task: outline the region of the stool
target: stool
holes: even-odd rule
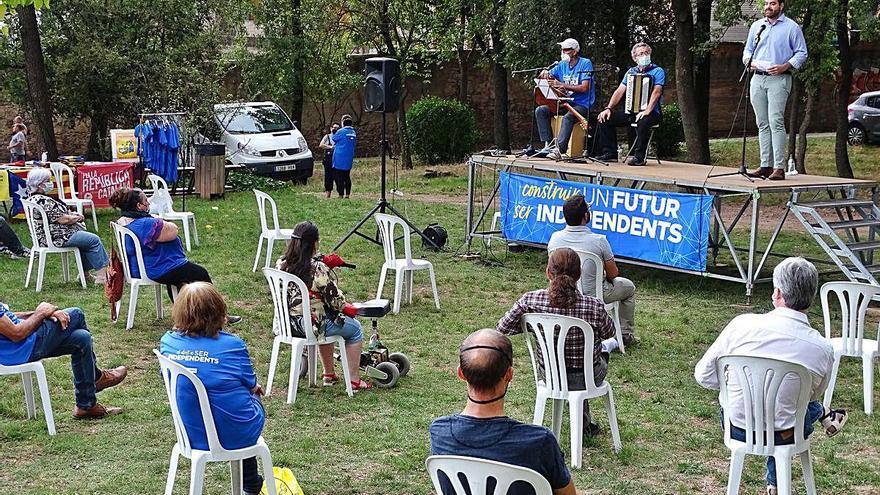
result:
[[[583,155],[585,147],[585,142],[586,138],[585,131],[576,123],[575,123],[568,143],[567,154],[572,157],[578,157]],[[551,123],[551,126],[554,136],[558,136],[561,128],[563,116],[554,116]]]
[[[653,157],[649,155],[650,147],[653,137],[655,130],[660,127],[658,123],[650,127],[650,132],[648,142],[646,148],[645,164],[650,159],[657,159],[658,165],[662,163],[661,162],[658,156],[653,156]],[[627,153],[622,162],[625,164],[628,159],[632,155],[638,136],[636,136]],[[630,127],[637,128],[637,123],[633,122]]]

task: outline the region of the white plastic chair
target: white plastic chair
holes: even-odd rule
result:
[[[270,495],[277,495],[271,456],[268,446],[261,436],[253,446],[239,449],[227,450],[220,443],[206,389],[199,378],[192,371],[164,356],[157,350],[152,350],[159,360],[163,379],[171,409],[177,440],[172,450],[166,486],[165,495],[172,495],[179,457],[183,456],[191,460],[190,495],[200,495],[203,491],[206,462],[230,462],[232,494],[241,495],[243,491],[242,484],[242,470],[241,461],[251,457],[258,457],[261,462],[267,490]],[[177,400],[177,383],[181,376],[191,382],[196,391],[206,434],[209,450],[197,450],[192,447],[186,430],[186,426],[181,417]]]
[[[417,270],[428,270],[432,288],[435,306],[439,311],[440,305],[433,265],[427,260],[412,258],[411,237],[411,231],[408,225],[400,218],[392,215],[377,213],[375,216],[383,248],[385,260],[381,270],[376,299],[381,298],[388,270],[395,270],[395,282],[393,312],[398,314],[401,303],[401,297],[405,297],[407,304],[412,302],[413,282],[413,273]],[[404,246],[404,258],[398,260],[395,243],[395,231],[397,226],[401,227]]]
[[[307,347],[309,354],[309,385],[314,386],[317,381],[317,345],[337,343],[347,392],[350,397],[354,394],[351,382],[351,371],[348,366],[346,345],[343,336],[323,336],[320,340],[315,334],[310,316],[311,312],[308,291],[303,281],[294,275],[274,268],[262,268],[269,285],[274,307],[273,330],[275,334],[265,395],[270,396],[279,357],[281,343],[291,345],[292,350],[287,403],[292,404],[296,399],[298,384],[303,357],[303,349]],[[302,296],[302,308],[303,312],[302,325],[305,337],[294,336],[289,314],[288,291],[295,287]]]
[[[36,375],[38,385],[40,393],[40,398],[50,437],[55,435],[56,431],[50,396],[45,371],[41,362],[37,361],[15,365],[4,365],[0,364],[0,376],[7,375],[20,375],[24,389],[25,395],[25,401],[28,419],[36,418],[36,411],[32,379],[32,375]]]
[[[582,273],[579,286],[583,294],[592,295],[604,302],[604,288],[603,283],[605,276],[604,262],[595,254],[590,252],[574,249],[580,259],[581,263]],[[625,354],[625,348],[619,314],[619,301],[604,304],[606,311],[612,319],[615,330],[616,338],[620,352]],[[585,271],[589,263],[595,266],[595,287],[585,287],[586,282]]]
[[[36,292],[41,292],[45,268],[46,255],[53,253],[61,254],[63,280],[67,283],[70,279],[70,271],[68,255],[73,253],[77,266],[78,274],[82,287],[86,288],[85,274],[79,249],[75,247],[60,247],[53,241],[46,212],[40,205],[28,200],[22,200],[29,231],[32,239],[28,268],[26,276],[25,288],[29,287],[35,257],[39,257],[36,285]],[[44,234],[45,245],[40,245],[36,227],[37,222],[41,222],[41,229]]]
[[[293,229],[280,229],[276,203],[269,195],[261,191],[254,189],[259,212],[261,228],[261,233],[258,243],[258,247],[253,268],[254,273],[256,271],[259,261],[263,243],[265,239],[267,247],[265,267],[270,267],[274,242],[278,240],[290,240],[293,236]],[[266,215],[266,202],[271,206],[271,216],[272,224],[271,229],[268,223]]]
[[[816,491],[810,454],[810,441],[804,438],[805,416],[811,393],[811,376],[808,370],[801,365],[768,358],[736,355],[727,355],[716,360],[716,372],[719,377],[735,377],[742,390],[743,406],[745,410],[745,442],[731,439],[731,430],[728,385],[726,378],[720,380],[720,400],[723,410],[728,412],[724,422],[724,444],[732,451],[727,495],[738,495],[745,455],[771,456],[775,458],[777,473],[777,487],[779,495],[791,495],[791,457],[799,455],[802,464],[806,490],[809,495],[815,495]],[[795,375],[800,383],[796,406],[794,432],[794,443],[789,445],[775,445],[775,433],[776,407],[780,387],[787,375]]]
[[[444,455],[435,455],[427,458],[425,463],[435,489],[435,493],[443,494],[439,473],[443,472],[449,480],[456,495],[464,495],[468,493],[476,495],[506,495],[512,483],[519,481],[526,482],[534,489],[536,495],[552,495],[553,491],[547,479],[534,470],[524,467],[491,460],[464,456]],[[495,480],[495,488],[493,492],[487,492],[490,478]],[[464,474],[469,490],[467,492],[458,474]]]
[[[84,215],[84,207],[89,207],[91,211],[96,232],[98,229],[98,224],[96,216],[96,209],[92,200],[87,198],[79,198],[76,191],[74,179],[74,173],[70,167],[63,163],[51,162],[50,167],[53,173],[59,199],[69,206],[73,206],[80,215]],[[63,178],[65,173],[68,175],[69,195],[65,191]]]
[[[194,213],[190,212],[182,212],[174,211],[173,206],[169,204],[166,211],[162,211],[160,215],[163,220],[174,221],[178,221],[182,223],[184,234],[185,243],[187,251],[191,251],[190,222],[192,225],[192,237],[196,245],[200,245]],[[167,182],[161,177],[150,173],[148,177],[155,196],[160,190],[164,190],[170,199]]]
[[[864,412],[871,416],[873,409],[873,364],[880,354],[877,347],[880,340],[880,328],[876,340],[864,339],[864,332],[867,308],[872,299],[880,294],[880,288],[871,284],[848,282],[830,282],[823,285],[820,292],[824,318],[825,336],[831,343],[834,348],[834,364],[829,383],[824,396],[824,406],[830,407],[837,378],[841,357],[861,357],[863,365]],[[841,308],[842,318],[841,337],[832,338],[832,327],[829,296],[830,292],[836,295]]]
[[[140,288],[150,286],[155,287],[155,300],[157,319],[163,318],[162,295],[162,284],[152,280],[147,277],[140,244],[136,235],[129,229],[115,222],[111,223],[126,282],[130,287],[130,294],[126,326],[126,330],[133,327],[135,313]],[[134,248],[134,253],[140,278],[133,277],[126,238],[130,240]],[[176,297],[178,288],[171,285],[172,294]],[[117,301],[117,313],[121,305],[121,301]]]
[[[552,430],[558,439],[561,429],[564,400],[569,402],[571,453],[571,465],[576,468],[582,467],[583,433],[583,412],[585,400],[606,396],[606,406],[614,449],[618,453],[622,448],[615,408],[612,386],[606,381],[596,385],[593,374],[593,349],[594,339],[592,326],[582,319],[560,315],[541,313],[529,313],[522,316],[523,331],[531,359],[536,385],[536,397],[533,424],[542,425],[547,400],[552,400]],[[584,339],[584,365],[585,390],[570,390],[568,386],[564,348],[566,335],[579,327]],[[536,340],[540,353],[540,363],[532,339]],[[558,332],[553,330],[559,328]]]

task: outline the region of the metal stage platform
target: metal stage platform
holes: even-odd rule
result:
[[[630,258],[618,257],[620,262],[742,283],[746,286],[746,295],[750,300],[755,284],[772,281],[772,274],[764,268],[769,256],[786,256],[772,250],[787,218],[792,211],[831,259],[811,259],[815,262],[837,266],[850,279],[877,283],[872,276],[874,246],[880,250],[880,212],[875,205],[878,199],[878,181],[809,175],[792,175],[782,181],[750,180],[738,175],[717,176],[723,174],[736,173],[736,169],[679,162],[650,160],[646,166],[634,167],[614,162],[607,164],[584,160],[559,161],[509,156],[500,157],[472,155],[468,163],[468,199],[466,225],[468,252],[474,239],[502,239],[500,230],[496,230],[500,171],[646,190],[663,190],[713,195],[712,224],[709,235],[707,268],[703,271],[686,270]],[[758,229],[764,197],[771,194],[787,196],[787,207],[781,210],[769,239],[760,247]],[[817,211],[814,207],[831,210],[839,221],[814,220],[810,225],[805,215],[799,214],[799,210]],[[719,252],[725,248],[730,252],[736,270],[722,273],[723,268],[715,264]],[[732,241],[733,231],[748,235],[748,247],[736,247]],[[738,208],[736,215],[726,223],[721,213],[723,206]],[[857,254],[848,251],[847,244],[860,246]],[[739,222],[750,208],[750,222]],[[835,233],[842,230],[846,235],[844,239]],[[849,259],[856,259],[854,269]],[[850,264],[844,267],[842,259]],[[486,222],[493,225],[487,229]]]

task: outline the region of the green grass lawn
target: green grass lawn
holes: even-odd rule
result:
[[[416,274],[414,304],[380,321],[383,340],[393,350],[407,353],[414,368],[394,389],[374,390],[348,398],[342,386],[309,388],[302,381],[295,405],[285,404],[288,352],[283,352],[275,388],[266,403],[268,418],[264,434],[276,465],[291,467],[307,494],[429,494],[432,488],[423,463],[429,452],[428,427],[433,418],[462,410],[466,391],[455,375],[458,345],[471,330],[493,326],[521,293],[543,286],[546,255],[539,250],[507,255],[498,243],[491,263],[458,258],[463,240],[465,176],[461,165],[449,167],[457,176],[424,180],[421,169],[399,172],[397,186],[406,194],[394,203],[420,226],[437,220],[449,229],[449,253],[415,252],[435,264],[442,309],[434,310],[426,274]],[[622,265],[623,273],[637,285],[637,331],[642,343],[612,356],[608,380],[613,385],[624,450],[614,454],[603,408],[594,407],[595,417],[606,429],[602,435],[585,443],[584,468],[574,473],[575,484],[582,493],[721,493],[726,485],[728,463],[719,428],[717,394],[700,388],[692,379],[693,366],[721,329],[736,313],[770,310],[768,286],[759,287],[752,307],[746,306],[742,285]],[[65,494],[135,494],[162,493],[174,435],[169,406],[152,352],[171,320],[156,321],[151,294],[141,295],[134,329],[125,332],[123,322],[112,324],[102,290],[61,283],[59,260],[50,258],[42,295],[22,287],[27,261],[1,258],[3,287],[0,298],[17,310],[30,310],[43,300],[84,309],[95,339],[100,366],[129,365],[129,377],[121,386],[100,393],[100,402],[126,409],[121,416],[83,423],[70,418],[74,405],[68,358],[45,360],[58,434],[49,438],[43,420],[26,420],[21,387],[16,378],[0,378],[0,450],[4,464],[0,477],[2,493]],[[260,383],[265,383],[271,348],[271,301],[262,273],[251,273],[259,227],[252,193],[229,193],[223,201],[188,200],[187,208],[195,212],[202,243],[189,257],[207,268],[235,312],[246,320],[232,330],[247,341]],[[820,493],[876,493],[880,482],[880,422],[862,413],[861,362],[852,359],[842,364],[834,402],[852,412],[844,433],[830,440],[819,434],[813,436],[814,468]],[[321,227],[322,247],[328,251],[373,204],[379,178],[374,161],[363,160],[355,165],[353,201],[322,198],[320,172],[305,186],[273,191],[285,227],[309,218]],[[339,254],[359,266],[356,270],[340,269],[340,285],[352,301],[374,297],[382,255],[379,248],[357,237],[344,245]],[[510,417],[529,422],[534,408],[534,386],[529,359],[522,337],[515,337],[515,376],[506,401]],[[751,458],[745,471],[743,493],[763,493],[763,462]],[[217,464],[208,468],[205,494],[228,493],[228,469]],[[102,239],[110,247],[110,209],[99,213]],[[186,493],[189,463],[182,460],[175,493]],[[782,245],[796,250],[806,244],[803,235],[786,233]],[[818,306],[809,315],[815,327],[822,324]],[[803,491],[799,467],[794,468],[795,489]],[[563,450],[568,455],[568,426],[563,426]],[[28,237],[23,223],[13,225],[23,240]],[[876,164],[877,148],[862,148],[871,153]]]

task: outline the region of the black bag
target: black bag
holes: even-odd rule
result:
[[[441,251],[447,242],[448,236],[446,229],[437,223],[430,223],[423,231],[424,235],[434,243],[432,244],[423,238],[422,241],[422,248],[434,251]]]

